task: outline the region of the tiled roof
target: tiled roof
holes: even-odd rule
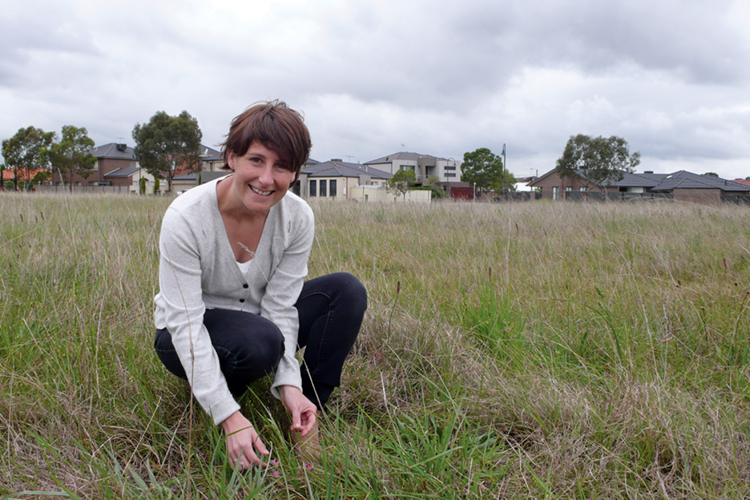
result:
[[[103,175],[105,178],[112,177],[128,177],[134,174],[140,170],[140,167],[129,167],[125,168],[119,168]]]
[[[123,143],[110,143],[90,149],[89,154],[97,158],[110,158],[121,159],[136,160],[134,149]]]
[[[418,161],[422,157],[428,157],[438,159],[444,159],[429,155],[425,155],[417,153],[409,152],[398,152],[393,154],[369,161],[364,163],[364,165],[390,163],[396,160],[401,160]]]
[[[653,191],[670,191],[676,189],[719,189],[726,192],[750,192],[750,187],[733,181],[711,176],[701,175],[685,171],[679,171],[674,173],[666,175],[657,186],[652,188]]]
[[[309,176],[307,177],[358,177],[361,175],[369,175],[373,178],[382,179],[390,179],[393,175],[376,168],[370,168],[364,165],[333,160],[314,164],[306,164],[301,171]]]

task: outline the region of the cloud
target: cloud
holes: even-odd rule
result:
[[[207,145],[220,143],[232,117],[257,100],[279,97],[306,114],[318,159],[349,156],[363,162],[402,149],[457,158],[479,146],[498,150],[507,143],[510,163],[526,170],[551,168],[571,134],[620,135],[643,154],[643,168],[649,163],[711,168],[718,161],[737,172],[750,147],[748,75],[750,10],[744,2],[683,0],[608,2],[588,0],[478,0],[463,2],[412,0],[278,0],[274,2],[222,0],[136,0],[115,5],[91,0],[30,1],[8,6],[0,23],[0,108],[5,119],[0,125],[0,136],[9,137],[21,126],[33,125],[52,130],[68,124],[86,127],[98,143],[129,140],[133,125],[147,121],[159,109],[175,115],[184,109],[199,119]]]

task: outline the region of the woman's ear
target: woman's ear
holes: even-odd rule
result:
[[[227,155],[227,164],[233,172],[235,168],[234,164],[236,156],[233,152],[229,151]]]
[[[289,189],[290,189],[296,185],[299,180],[301,169],[300,169],[295,173],[295,177],[294,179],[290,184]]]

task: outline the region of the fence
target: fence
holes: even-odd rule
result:
[[[600,202],[604,202],[606,197],[606,201],[621,202],[659,201],[670,201],[674,199],[672,193],[644,193],[622,192],[613,192],[589,191],[585,192],[579,191],[568,191],[565,198],[569,201],[586,202],[584,201]]]
[[[722,202],[731,203],[750,206],[750,195],[733,195],[723,194],[721,197]]]
[[[73,194],[121,194],[126,195],[130,194],[130,186],[118,186],[87,185],[83,186],[73,186]],[[36,187],[36,191],[42,193],[49,193],[70,194],[70,186],[46,185],[40,185]]]

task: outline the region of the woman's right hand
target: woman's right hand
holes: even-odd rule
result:
[[[226,435],[227,450],[230,462],[233,467],[237,465],[240,470],[246,470],[252,465],[266,467],[267,463],[262,461],[258,455],[268,456],[269,452],[252,425],[239,411],[237,411],[222,422],[221,425]]]

